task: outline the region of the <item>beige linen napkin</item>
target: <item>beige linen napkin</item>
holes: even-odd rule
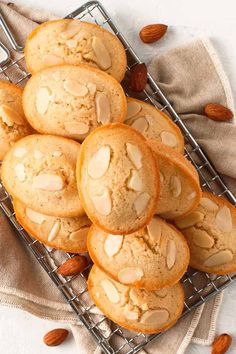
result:
[[[159,56],[151,63],[150,68],[152,74],[175,107],[177,112],[181,114],[187,125],[214,163],[216,168],[224,175],[227,182],[233,191],[236,192],[236,186],[234,178],[236,178],[236,127],[229,123],[215,123],[202,115],[204,104],[210,102],[219,102],[233,110],[233,101],[229,84],[213,49],[208,40],[199,40],[184,47],[179,47]],[[101,351],[90,334],[80,323],[71,308],[65,302],[61,295],[45,272],[36,261],[12,229],[4,215],[0,211],[0,303],[5,306],[15,307],[29,312],[39,317],[51,320],[70,323],[80,354],[100,353]],[[180,321],[177,325],[159,338],[151,343],[141,352],[151,354],[157,353],[170,354],[183,353],[192,339],[196,342],[204,344],[210,344],[214,336],[215,323],[222,295],[218,296],[203,305]],[[54,17],[40,11],[32,10],[0,3],[0,8],[5,18],[17,36],[19,43],[23,44],[27,35],[38,23]],[[106,335],[110,333],[109,322],[102,322],[101,329]],[[123,344],[122,338],[117,335],[111,337],[116,347]],[[92,309],[90,313],[98,319],[103,318],[98,310]],[[0,40],[9,47],[4,34],[0,31]],[[55,250],[55,258],[62,259],[64,254]],[[22,55],[11,52],[13,58],[18,58]],[[89,304],[90,300],[86,298],[85,301]],[[79,282],[78,287],[83,286]],[[1,78],[5,77],[1,74]]]

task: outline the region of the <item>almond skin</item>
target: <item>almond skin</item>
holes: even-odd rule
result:
[[[230,346],[232,342],[232,338],[230,335],[226,334],[222,334],[218,336],[217,336],[214,341],[212,347],[212,354],[222,354],[226,353]]]
[[[226,107],[220,104],[210,103],[206,105],[204,111],[205,109],[205,114],[211,119],[217,121],[228,121],[232,119],[233,118],[233,114],[231,110]]]
[[[87,258],[83,256],[78,255],[74,257],[70,259],[69,259],[60,266],[57,271],[60,274],[64,276],[72,276],[77,274],[83,271],[86,267],[88,263]]]
[[[43,339],[44,343],[48,346],[57,346],[61,344],[65,340],[68,335],[68,330],[62,328],[58,328],[50,331],[46,334],[44,335]]]
[[[142,28],[139,34],[141,40],[145,43],[152,43],[157,41],[162,38],[165,34],[168,28],[168,26],[163,24],[150,24],[152,25],[148,25]]]
[[[131,70],[130,75],[129,88],[136,92],[140,92],[143,91],[146,85],[147,81],[147,68],[145,64],[145,63],[135,65]]]

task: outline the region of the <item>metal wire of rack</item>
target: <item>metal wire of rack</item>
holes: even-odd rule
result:
[[[24,242],[61,292],[80,320],[91,333],[106,354],[132,354],[136,353],[151,341],[162,334],[148,335],[140,333],[132,333],[113,323],[111,324],[109,334],[104,331],[104,324],[107,320],[105,316],[97,315],[93,304],[88,296],[86,280],[91,264],[79,275],[65,278],[57,274],[57,270],[60,265],[62,256],[65,260],[75,255],[48,248],[38,241],[31,238],[16,220],[10,197],[0,182],[0,208],[10,221]],[[236,206],[236,198],[227,187],[209,160],[163,93],[161,91],[152,77],[148,73],[148,89],[135,96],[155,106],[167,113],[180,128],[185,138],[185,156],[193,163],[199,174],[202,187],[228,199],[232,204]],[[182,282],[184,286],[186,299],[185,304],[184,316],[213,296],[217,294],[232,283],[236,279],[236,275],[214,276],[190,268],[183,277]],[[70,14],[65,18],[74,18],[96,23],[111,31],[120,39],[124,46],[127,54],[128,64],[126,76],[123,82],[123,86],[128,96],[132,94],[127,87],[127,83],[130,69],[137,64],[140,60],[104,8],[98,1],[89,1]],[[4,79],[19,85],[24,85],[29,76],[22,56],[18,61],[10,59],[0,67],[0,78]],[[5,21],[1,21],[1,27],[5,26]],[[119,335],[119,340],[113,340]],[[19,53],[23,48],[19,46]],[[3,31],[7,34],[6,27]]]

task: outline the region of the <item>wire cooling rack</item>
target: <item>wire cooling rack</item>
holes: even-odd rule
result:
[[[9,219],[22,239],[47,273],[73,309],[81,321],[92,334],[105,353],[122,354],[132,354],[136,353],[155,338],[162,334],[150,335],[130,332],[113,323],[109,326],[106,317],[96,313],[95,307],[88,296],[86,279],[91,265],[78,275],[73,277],[62,277],[56,273],[62,258],[65,260],[74,256],[74,255],[46,247],[38,241],[31,238],[16,220],[10,197],[0,182],[0,206],[2,210]],[[236,205],[236,198],[227,187],[215,169],[170,103],[149,74],[148,76],[148,89],[135,96],[157,106],[161,110],[166,112],[180,128],[185,138],[185,156],[191,161],[198,171],[203,188],[228,199],[232,204]],[[221,291],[235,280],[236,275],[214,276],[201,272],[196,271],[190,268],[182,279],[185,290],[185,308],[183,316]],[[89,1],[66,17],[75,18],[95,23],[113,32],[121,41],[125,48],[128,60],[128,64],[126,76],[123,82],[123,86],[127,94],[133,96],[134,92],[129,92],[127,85],[130,69],[140,61],[135,53],[118,29],[102,5],[96,1]],[[9,56],[0,69],[0,77],[16,84],[24,85],[28,77],[23,57],[17,60],[12,60]],[[12,34],[7,31],[5,21],[0,18],[0,24],[9,40],[10,44],[16,51],[21,52],[23,48],[17,44]]]

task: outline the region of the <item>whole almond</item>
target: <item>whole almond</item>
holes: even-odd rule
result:
[[[77,274],[83,271],[86,267],[88,263],[86,258],[87,257],[78,255],[70,259],[69,259],[60,266],[57,271],[60,274],[64,276],[72,276]]]
[[[222,334],[217,337],[216,338],[213,343],[212,348],[212,354],[222,354],[226,353],[230,346],[232,342],[232,338],[230,335],[226,334]]]
[[[140,92],[145,88],[147,81],[147,68],[144,62],[136,65],[131,69],[129,86],[133,91]]]
[[[148,25],[142,28],[139,34],[141,40],[145,43],[152,43],[157,41],[162,38],[165,34],[168,28],[168,26],[163,24],[150,24],[152,25]]]
[[[44,335],[43,339],[44,343],[48,346],[57,346],[61,344],[65,340],[68,335],[68,330],[62,328],[59,328],[52,330],[48,332],[48,333]]]
[[[206,105],[204,111],[205,109],[205,114],[211,119],[217,121],[228,121],[232,119],[233,118],[233,114],[231,110],[226,107],[220,104],[210,103]]]

